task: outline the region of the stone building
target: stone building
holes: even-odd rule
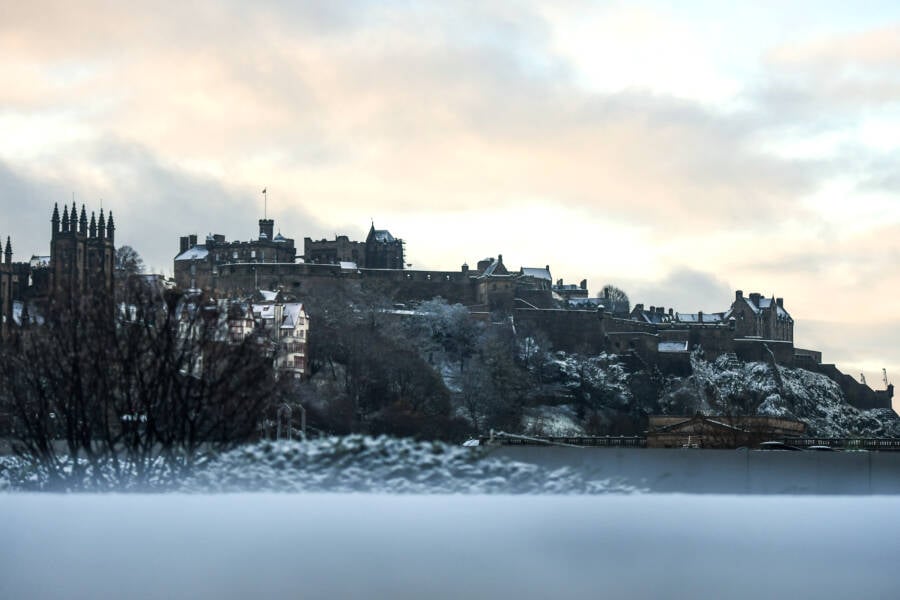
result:
[[[387,230],[374,230],[374,222],[370,228],[365,244],[365,268],[374,269],[389,269],[402,270],[404,266],[404,242],[400,239],[396,238]]]
[[[341,235],[332,240],[313,240],[308,237],[304,238],[304,262],[315,264],[339,264],[343,262],[351,262],[360,267],[365,267],[366,247],[365,242],[352,241],[345,235]]]
[[[84,204],[79,215],[73,202],[71,214],[66,206],[60,219],[58,206],[54,206],[51,222],[51,246],[49,276],[49,302],[65,305],[84,300],[96,295],[112,298],[114,282],[115,249],[114,242],[115,227],[112,211],[107,221],[101,208],[98,219],[92,211],[89,223]]]
[[[404,257],[404,242],[400,239],[396,238],[387,230],[376,230],[372,223],[365,242],[353,241],[345,235],[336,236],[334,240],[304,238],[304,262],[312,264],[334,265],[353,263],[357,268],[401,270],[405,268]]]
[[[790,315],[784,308],[783,298],[766,298],[758,293],[752,293],[745,297],[739,289],[735,294],[735,299],[727,315],[727,319],[734,319],[735,333],[737,337],[757,337],[768,340],[793,341],[793,329],[794,321]]]
[[[765,416],[741,416],[727,415],[707,416],[699,414],[692,416],[668,416],[654,415],[649,417],[647,436],[647,448],[724,448],[751,447],[768,440],[803,436],[806,431],[806,424],[798,420]]]
[[[216,282],[224,265],[254,264],[294,264],[296,257],[296,252],[293,239],[287,238],[280,233],[274,234],[274,219],[260,219],[259,224],[259,235],[257,239],[244,242],[240,241],[227,242],[222,234],[209,234],[203,244],[198,244],[198,237],[194,234],[180,237],[179,251],[174,260],[174,273],[177,286],[182,289],[197,289],[212,290],[216,288]]]

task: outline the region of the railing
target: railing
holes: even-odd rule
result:
[[[479,441],[480,445],[525,446],[556,446],[642,448],[647,448],[647,438],[638,436],[613,436],[593,437],[565,436],[526,436],[501,432],[492,432],[491,436],[480,436]],[[789,445],[804,449],[816,446],[825,446],[839,450],[900,451],[900,439],[858,438],[789,438],[776,438]]]
[[[900,451],[900,439],[870,438],[782,438],[780,441],[793,446],[801,448],[808,448],[812,446],[827,446],[835,449],[846,450]]]
[[[597,437],[557,436],[535,437],[512,434],[501,432],[492,432],[491,436],[483,436],[479,438],[480,445],[491,444],[509,446],[547,446],[592,447],[625,447],[642,448],[646,447],[646,438],[637,436]]]

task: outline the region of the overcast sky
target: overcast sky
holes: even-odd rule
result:
[[[76,2],[2,2],[0,13],[0,236],[12,235],[16,261],[49,251],[49,215],[53,202],[76,202],[115,211],[118,244],[132,244],[155,271],[171,272],[179,235],[214,232],[244,240],[256,235],[264,186],[269,190],[268,212],[282,233],[298,240],[344,233],[363,240],[371,220],[407,241],[407,260],[417,268],[451,269],[501,252],[508,267],[550,265],[554,277],[575,283],[586,277],[592,292],[611,282],[629,291],[632,301],[690,312],[727,310],[736,289],[780,296],[796,321],[796,343],[824,350],[826,359],[880,387],[881,368],[900,371],[898,294],[900,265],[900,2],[705,2],[555,2],[192,1],[169,4],[85,0]]]

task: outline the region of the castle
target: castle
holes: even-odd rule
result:
[[[503,255],[482,259],[473,270],[466,263],[457,271],[414,270],[403,267],[403,243],[385,230],[376,230],[372,224],[365,243],[352,241],[345,235],[317,242],[305,237],[303,262],[296,262],[292,242],[281,255],[265,250],[267,236],[261,226],[260,241],[226,243],[215,235],[211,240],[229,251],[215,253],[210,250],[210,237],[204,247],[195,244],[196,237],[183,238],[175,263],[176,284],[183,288],[199,287],[217,297],[246,297],[259,289],[282,290],[301,297],[320,288],[337,285],[360,290],[376,291],[396,305],[414,304],[437,297],[467,306],[473,317],[491,322],[501,315],[519,331],[541,333],[555,349],[591,353],[616,353],[634,363],[634,368],[647,367],[678,376],[691,374],[690,353],[700,350],[709,361],[722,356],[805,368],[826,374],[840,384],[850,402],[859,408],[891,408],[892,388],[877,392],[838,371],[834,365],[823,364],[820,352],[794,347],[794,321],[781,298],[737,291],[731,306],[720,312],[683,313],[638,303],[630,312],[626,303],[608,296],[589,298],[586,281],[577,286],[553,281],[549,265],[511,270],[504,264]]]
[[[550,266],[508,269],[501,254],[451,272],[405,269],[403,242],[386,231],[371,227],[365,243],[351,241],[347,236],[336,236],[335,241],[304,239],[304,262],[298,262],[293,239],[274,233],[274,220],[261,219],[258,240],[229,242],[221,235],[208,235],[204,244],[197,244],[197,235],[182,236],[174,263],[176,285],[182,289],[201,290],[217,298],[246,298],[265,288],[300,297],[323,287],[335,285],[376,292],[400,306],[438,298],[467,306],[473,317],[490,322],[500,317],[524,333],[540,332],[555,349],[591,353],[616,353],[635,363],[635,368],[648,367],[670,374],[690,374],[690,353],[700,350],[708,360],[724,356],[804,368],[826,374],[840,384],[849,402],[859,408],[890,408],[893,387],[877,392],[839,371],[833,364],[823,364],[820,352],[794,347],[794,321],[781,298],[737,291],[730,308],[716,313],[682,313],[637,303],[631,311],[610,297],[589,298],[585,280],[578,286],[553,283]],[[74,204],[60,215],[55,205],[51,219],[50,257],[34,257],[28,262],[12,263],[11,237],[7,237],[0,269],[0,314],[4,339],[15,324],[26,324],[39,315],[52,315],[54,309],[98,297],[112,297],[114,287],[115,227],[111,213],[88,216],[84,205],[79,213]]]

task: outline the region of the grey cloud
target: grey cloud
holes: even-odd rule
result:
[[[173,258],[178,251],[178,236],[197,232],[202,240],[208,232],[223,233],[230,239],[250,239],[258,234],[257,220],[262,217],[263,208],[259,190],[235,189],[211,179],[197,176],[165,164],[142,145],[118,139],[108,138],[82,149],[84,156],[108,178],[108,186],[99,186],[80,179],[76,173],[63,166],[58,170],[76,192],[76,202],[87,204],[89,210],[99,210],[101,199],[105,209],[113,211],[117,227],[116,243],[132,245],[141,253],[147,265],[158,270],[171,271]],[[49,212],[52,202],[69,203],[71,196],[57,180],[47,176],[23,175],[0,162],[0,212],[4,217],[0,231],[11,229],[15,246],[25,252],[47,253],[49,249]],[[295,206],[271,216],[288,237],[298,237],[302,254],[302,238],[307,230],[322,226],[303,209]],[[17,260],[27,258],[17,250]]]
[[[700,310],[710,313],[727,310],[733,299],[734,292],[729,284],[713,274],[687,267],[682,267],[671,272],[662,279],[656,281],[636,280],[623,282],[620,286],[629,294],[632,304],[642,303],[646,306],[663,306],[673,309],[677,312],[696,312]]]

